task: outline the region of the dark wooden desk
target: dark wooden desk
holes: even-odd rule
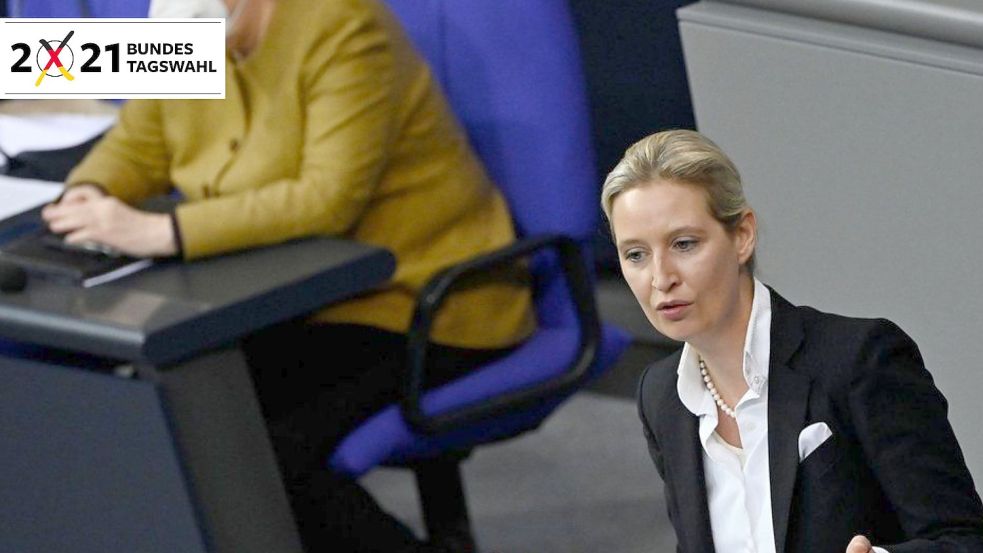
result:
[[[118,359],[125,363],[110,375],[0,358],[0,522],[0,550],[22,553],[133,551],[147,552],[298,553],[301,548],[244,360],[234,343],[241,336],[377,286],[391,276],[396,263],[389,252],[340,240],[312,239],[186,264],[166,263],[120,281],[89,289],[34,279],[23,293],[0,295],[0,337]]]

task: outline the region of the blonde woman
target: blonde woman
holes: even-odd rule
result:
[[[983,552],[983,508],[947,418],[946,401],[933,384],[914,342],[894,324],[882,319],[853,319],[793,305],[754,277],[757,217],[745,200],[737,168],[714,143],[694,131],[676,130],[651,135],[632,146],[604,182],[602,205],[609,220],[625,278],[650,322],[662,334],[685,343],[681,351],[649,367],[639,383],[639,410],[651,455],[665,484],[667,508],[682,552],[830,553]]]

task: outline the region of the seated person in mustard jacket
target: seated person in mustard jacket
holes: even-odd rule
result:
[[[43,215],[52,232],[65,233],[69,242],[94,241],[136,256],[180,256],[188,260],[314,235],[334,235],[387,248],[397,256],[397,272],[384,287],[317,312],[307,321],[288,324],[248,339],[244,345],[306,549],[341,551],[430,551],[399,524],[387,517],[359,487],[324,470],[325,460],[345,433],[380,408],[396,400],[414,297],[428,278],[445,267],[507,244],[515,238],[506,204],[485,173],[429,71],[395,21],[378,0],[226,0],[230,33],[225,100],[148,100],[127,102],[117,124],[68,177],[69,190],[58,203],[47,206]],[[432,332],[435,385],[506,352],[531,332],[533,322],[528,284],[518,277],[514,282],[482,284],[452,296],[440,312]],[[133,207],[138,201],[176,189],[187,199],[171,215],[143,212]]]

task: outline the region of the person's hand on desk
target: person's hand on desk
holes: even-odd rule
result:
[[[107,194],[98,186],[89,184],[83,184],[68,188],[55,202],[63,205],[81,203],[106,197]]]
[[[64,235],[67,243],[96,242],[133,257],[164,257],[175,255],[178,251],[171,215],[145,212],[127,205],[116,198],[105,194],[98,187],[90,185],[79,185],[68,190],[57,203],[47,205],[42,211],[42,217],[51,232]]]

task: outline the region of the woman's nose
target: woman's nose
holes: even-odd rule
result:
[[[653,269],[651,285],[653,288],[663,293],[669,291],[677,282],[676,272],[669,264],[661,260],[657,260],[654,264]]]

